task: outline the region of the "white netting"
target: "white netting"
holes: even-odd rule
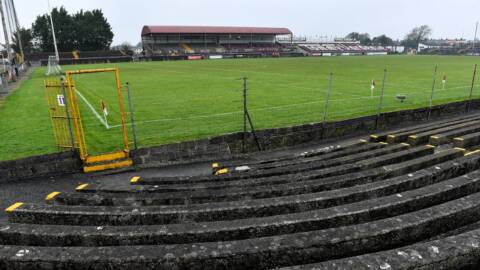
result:
[[[58,59],[57,60],[56,56],[49,56],[48,63],[48,69],[46,73],[47,76],[54,75],[59,75],[61,72],[61,67],[60,67]]]

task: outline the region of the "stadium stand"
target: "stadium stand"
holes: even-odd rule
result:
[[[329,54],[333,55],[352,54],[364,55],[375,54],[388,54],[390,51],[390,49],[382,46],[369,46],[361,45],[357,42],[334,42],[330,43],[301,43],[297,45],[311,55],[318,55]]]
[[[7,209],[9,223],[0,225],[0,269],[297,269],[459,269],[474,269],[480,262],[480,151],[474,151],[480,147],[479,113],[406,127],[372,135],[367,139],[354,139],[295,153],[288,152],[282,155],[250,155],[241,160],[213,163],[211,175],[172,177],[141,174],[121,183],[92,183],[80,185],[74,192],[53,193],[48,195],[45,204],[31,203],[17,203]]]
[[[285,53],[292,52],[291,46],[284,46],[276,41],[276,36],[291,36],[292,32],[285,28],[236,27],[169,26],[144,26],[142,33],[142,42],[146,56],[160,56],[198,54],[204,55],[215,54],[233,54],[237,53],[248,54],[262,54],[266,56],[271,56],[283,52]]]

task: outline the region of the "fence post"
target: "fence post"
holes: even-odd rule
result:
[[[476,76],[477,70],[477,64],[475,64],[473,74],[471,87],[469,96],[469,100],[468,100],[466,112],[468,113],[469,112],[471,108],[471,104],[473,96],[473,92],[475,85]]]
[[[72,127],[69,109],[68,103],[69,104],[65,86],[64,78],[62,76],[61,81],[61,85],[62,93],[65,99],[65,105],[66,115],[69,132],[72,147],[72,151],[75,151],[75,141]]]
[[[325,134],[324,133],[325,128],[327,119],[328,112],[329,102],[331,96],[333,80],[333,72],[330,72],[328,82],[327,94],[325,99],[324,106],[323,116],[322,125],[321,139],[323,139]]]
[[[126,82],[126,87],[128,100],[130,115],[132,132],[134,145],[134,149],[137,150],[138,148],[137,142],[137,138],[135,124],[134,113],[134,109],[131,97],[131,93],[130,86],[129,82]]]
[[[384,72],[384,74],[382,82],[381,94],[380,96],[378,105],[377,110],[377,114],[375,124],[375,129],[378,129],[379,124],[379,120],[381,115],[383,105],[384,93],[387,76],[387,70],[385,67]]]
[[[247,129],[247,89],[248,87],[247,82],[247,78],[245,77],[242,78],[243,82],[243,112],[244,110],[243,117],[243,137],[242,150],[245,154],[246,151]]]
[[[428,113],[427,120],[429,120],[431,116],[431,111],[432,111],[434,95],[436,83],[436,79],[438,67],[438,65],[435,65],[435,67],[433,75],[433,81],[431,93],[429,103],[429,109]]]

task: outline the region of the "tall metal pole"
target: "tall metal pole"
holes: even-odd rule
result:
[[[20,26],[16,10],[13,0],[10,0],[11,6],[13,13],[14,18],[17,30],[17,37],[19,45],[20,52],[22,59],[23,62],[24,60],[24,53],[22,41],[21,39]]]
[[[6,47],[8,60],[10,61],[12,60],[11,53],[10,40],[9,42],[8,30],[5,19],[5,15],[3,2],[4,1],[0,0],[0,14],[2,22],[2,26],[4,31],[4,36]]]
[[[247,90],[248,86],[247,83],[247,79],[245,76],[243,79],[243,103],[244,107],[243,122],[243,150],[245,153],[246,149],[246,145],[247,123]]]
[[[53,21],[51,9],[50,5],[50,1],[48,0],[47,0],[49,13],[48,12],[49,16],[51,25],[51,28],[53,39],[55,51],[55,54],[57,62],[61,61],[60,60],[57,44],[55,31]]]
[[[126,87],[128,99],[130,113],[131,125],[134,143],[134,149],[136,150],[138,149],[136,132],[134,116],[134,110],[132,101],[131,96],[131,94],[130,85],[128,81],[126,84]]]
[[[333,77],[333,73],[331,72],[329,75],[328,86],[327,93],[324,105],[323,118],[322,125],[325,126],[327,118],[329,102],[332,90]]]
[[[435,92],[436,80],[438,68],[438,65],[435,65],[435,67],[433,75],[433,81],[431,93],[429,103],[429,110],[427,119],[430,119],[431,115],[431,111],[433,106],[434,92]]]
[[[473,92],[475,85],[476,76],[477,72],[477,64],[475,64],[473,74],[471,86],[469,98],[467,105],[467,112],[469,112],[471,108],[471,104],[473,96]]]
[[[473,47],[472,52],[475,56],[476,47],[477,35],[479,24],[479,22],[476,23],[474,38],[473,43]]]
[[[387,76],[387,70],[385,67],[384,72],[384,74],[382,82],[381,94],[380,96],[378,105],[377,110],[376,125],[376,129],[378,129],[379,121],[382,110],[383,105],[384,93]]]

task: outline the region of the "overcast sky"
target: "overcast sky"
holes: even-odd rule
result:
[[[194,25],[286,27],[291,29],[295,35],[312,35],[344,36],[352,31],[367,32],[374,36],[386,33],[395,39],[402,38],[413,27],[424,24],[430,25],[434,29],[433,38],[449,38],[462,37],[473,40],[476,21],[480,21],[480,0],[399,0],[395,1],[379,0],[239,0],[75,0],[50,0],[52,6],[65,6],[70,13],[82,9],[89,10],[97,8],[103,10],[115,33],[114,45],[127,41],[134,44],[140,41],[140,34],[143,25]],[[21,26],[30,27],[36,16],[47,11],[47,0],[15,0]]]

